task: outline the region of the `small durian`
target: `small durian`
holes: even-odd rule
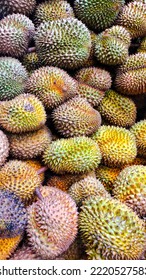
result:
[[[68,249],[75,239],[77,234],[78,218],[78,214],[76,205],[72,198],[67,193],[60,190],[56,188],[44,186],[40,188],[40,192],[42,196],[41,200],[39,199],[34,203],[27,208],[28,216],[27,233],[28,237],[28,241],[36,255],[40,255],[44,259],[52,259],[58,256]]]
[[[98,111],[94,109],[93,108],[87,101],[85,98],[78,97],[74,97],[74,98],[66,102],[55,109],[53,111],[51,115],[53,122],[54,126],[59,134],[67,138],[69,137],[82,136],[86,136],[90,135],[94,132],[100,127],[101,123],[101,117]]]
[[[97,167],[101,160],[101,153],[98,145],[96,142],[89,138],[84,136],[79,136],[81,137],[76,137],[65,139],[62,138],[52,142],[45,150],[43,154],[43,160],[46,165],[54,172],[58,174],[61,174],[65,172],[75,174],[88,172],[93,170]]]
[[[101,151],[103,164],[109,167],[120,167],[130,163],[134,160],[137,154],[136,141],[134,135],[127,129],[120,127],[105,125],[103,125],[93,134],[92,139],[98,144]]]
[[[0,103],[0,124],[2,128],[9,132],[14,133],[20,133],[34,131],[39,129],[45,124],[46,120],[46,113],[43,105],[41,101],[35,96],[31,94],[22,94],[9,101],[4,101]]]

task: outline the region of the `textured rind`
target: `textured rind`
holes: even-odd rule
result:
[[[77,232],[77,227],[78,215],[76,205],[70,196],[66,193],[56,188],[52,187],[41,187],[40,191],[43,197],[42,201],[40,200],[28,207],[28,220],[27,231],[29,242],[36,254],[40,256],[45,259],[52,259],[66,251],[73,242],[76,236]]]
[[[1,110],[0,119],[0,124],[6,131],[14,133],[20,133],[34,131],[39,129],[45,124],[46,120],[46,113],[44,107],[42,103],[38,98],[33,95],[29,94],[20,94],[20,95],[9,101],[5,101],[0,103],[0,112]]]
[[[140,255],[144,250],[146,242],[146,237],[144,223],[131,209],[119,201],[112,199],[97,197],[93,197],[86,200],[81,208],[81,211],[79,215],[79,229],[81,233],[81,237],[83,242],[86,247],[86,251],[90,259],[103,259],[109,260],[120,259],[118,260],[127,259],[139,259]]]
[[[14,193],[7,190],[1,189],[0,192],[0,238],[9,238],[18,236],[23,234],[26,226],[27,220],[27,215],[26,210],[24,207],[24,205],[19,197],[14,194]]]
[[[74,97],[76,95],[77,91],[77,82],[65,71],[59,68],[55,67],[41,67],[33,72],[33,73],[28,80],[26,84],[26,88],[28,92],[28,93],[35,94],[43,103],[46,108],[51,109],[52,109],[70,98]]]
[[[30,40],[31,40],[35,32],[34,25],[30,19],[24,15],[20,14],[11,14],[13,15],[9,15],[1,20],[0,23],[0,51],[1,55],[5,55],[15,57],[19,57],[25,54],[28,48]]]
[[[138,53],[134,55],[130,55],[123,65],[120,66],[117,70],[116,78],[115,79],[115,86],[117,90],[118,91],[122,94],[133,95],[141,94],[146,92],[146,53]]]
[[[124,168],[123,170],[122,170],[116,179],[113,186],[113,191],[114,197],[124,203],[131,208],[140,216],[141,216],[145,217],[146,213],[146,166],[140,165],[135,165]]]
[[[109,29],[107,29],[101,33],[97,35],[95,41],[94,45],[95,55],[96,59],[102,63],[108,65],[117,65],[121,64],[127,59],[128,55],[128,49],[130,45],[130,35],[128,31],[123,27],[118,26],[114,26]]]
[[[4,260],[9,259],[14,252],[20,242],[22,238],[21,234],[20,236],[19,234],[18,236],[10,238],[0,238],[0,260]]]
[[[101,123],[101,117],[98,111],[94,109],[93,108],[87,101],[85,98],[78,97],[74,97],[74,98],[66,102],[55,109],[53,111],[51,116],[53,121],[54,126],[59,133],[63,136],[67,138],[69,137],[82,136],[87,136],[92,134],[93,133],[100,127]]]
[[[146,36],[146,8],[144,4],[137,1],[136,1],[129,3],[127,6],[125,5],[118,17],[117,21],[115,22],[119,25],[121,25],[125,27],[130,33],[132,37],[132,38],[136,38]]]
[[[80,137],[76,137],[65,139],[60,139],[55,141],[51,143],[49,147],[44,151],[43,158],[44,163],[53,171],[57,173],[61,174],[65,172],[74,174],[75,173],[83,173],[88,172],[95,169],[95,167],[97,167],[101,160],[101,153],[98,144],[94,141],[87,137],[84,136]]]
[[[10,260],[41,260],[42,258],[36,255],[35,252],[33,252],[31,247],[27,244],[23,244],[20,248],[17,248],[17,249],[11,257]]]
[[[103,164],[109,167],[120,167],[132,162],[136,156],[137,155],[137,151],[135,138],[133,134],[127,129],[120,127],[102,125],[98,130],[98,131],[93,134],[92,139],[97,142],[101,151]]]
[[[0,57],[0,101],[4,101],[9,100],[22,93],[23,93],[25,87],[25,83],[28,77],[28,76],[27,72],[25,68],[18,59],[10,57]]]
[[[96,67],[86,67],[88,68],[83,68],[77,71],[75,75],[75,77],[79,82],[84,83],[98,90],[105,91],[109,89],[110,89],[111,85],[112,82],[111,77],[109,72],[103,69]]]
[[[123,96],[112,90],[109,90],[108,92],[107,90],[104,97],[97,108],[103,118],[111,124],[114,125],[124,127],[129,127],[133,125],[135,123],[136,119],[136,114],[137,112],[135,104],[130,98]]]
[[[55,1],[45,2],[38,5],[35,11],[34,18],[34,22],[36,26],[38,26],[42,23],[46,21],[58,20],[58,19],[74,18],[74,13],[72,8],[68,2],[64,0],[53,0]]]
[[[36,158],[36,157],[41,155],[46,147],[48,146],[52,139],[51,135],[51,131],[45,126],[36,131],[20,134],[9,134],[8,139],[9,139],[10,147],[10,153],[13,158],[20,159],[31,159]]]
[[[14,160],[10,160],[1,168],[0,173],[0,189],[8,190],[14,193],[19,197],[25,202],[30,201],[37,186],[38,187],[39,187],[41,182],[40,178],[35,169],[25,162],[24,161]]]
[[[142,156],[142,157],[146,158],[146,120],[142,120],[138,122],[133,125],[130,130],[134,135],[136,139],[137,151],[138,155]]]
[[[9,142],[7,137],[3,131],[1,129],[0,131],[0,167],[5,163],[9,155]]]
[[[122,6],[124,5],[125,1],[121,0],[112,1],[104,0],[98,0],[100,1],[94,0],[74,0],[74,5],[75,15],[81,20],[90,28],[98,31],[103,30],[108,27],[112,25],[116,18]]]
[[[6,15],[16,13],[20,13],[26,15],[30,15],[33,11],[35,7],[36,3],[36,0],[26,0],[28,1],[24,0],[1,0],[0,5],[0,13],[1,13],[6,16]]]
[[[110,197],[110,195],[106,190],[100,181],[94,177],[90,175],[88,175],[83,179],[75,183],[69,188],[68,192],[72,198],[73,198],[77,205],[81,205],[85,199],[86,200],[88,197],[95,196]]]
[[[138,53],[146,53],[146,35],[142,40],[138,49],[137,50]]]
[[[42,61],[43,65],[49,65],[67,69],[75,69],[81,67],[88,58],[90,53],[91,45],[91,38],[90,33],[86,26],[82,22],[78,20],[73,18],[68,18],[70,19],[65,19],[48,22],[42,23],[38,28],[35,35],[35,39],[36,49],[40,60]]]
[[[27,70],[30,74],[35,70],[41,66],[41,64],[38,58],[38,56],[36,52],[30,52],[32,53],[28,53],[23,56],[22,63]]]
[[[36,172],[42,168],[44,166],[42,164],[39,160],[35,159],[37,160],[31,159],[33,160],[26,160],[24,161],[36,170]],[[45,173],[43,172],[40,174],[39,175],[41,182],[42,184],[45,178]]]
[[[82,259],[82,256],[84,252],[82,244],[80,239],[78,235],[75,240],[73,242],[65,252],[59,256],[62,260],[62,258],[65,260],[78,260]]]
[[[116,168],[115,166],[115,168],[109,167],[102,165],[100,165],[96,170],[95,168],[95,172],[97,179],[99,179],[104,186],[107,191],[111,192],[113,188],[113,185],[117,177],[121,171],[121,169],[120,168]]]
[[[103,99],[104,95],[104,91],[99,90],[95,88],[84,83],[80,83],[79,81],[78,86],[78,91],[77,95],[83,98],[86,98],[87,100],[93,107],[98,106],[102,99]]]

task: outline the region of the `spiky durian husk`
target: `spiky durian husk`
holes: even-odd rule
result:
[[[99,128],[97,132],[94,133],[92,137],[95,142],[99,145],[101,152],[102,156],[102,160],[104,164],[110,167],[120,167],[132,162],[136,156],[137,155],[137,151],[135,138],[133,134],[127,129],[121,127],[109,126],[104,125]]]
[[[133,125],[135,123],[136,119],[136,114],[137,112],[135,104],[130,98],[123,96],[112,90],[109,90],[108,92],[107,90],[104,97],[97,108],[103,118],[111,124],[123,127],[129,127]]]
[[[18,13],[23,14],[28,16],[29,15],[33,12],[34,9],[36,4],[36,0],[5,0],[1,0],[0,5],[0,14],[1,12],[3,16],[5,16],[9,14]]]
[[[24,161],[16,160],[10,160],[1,168],[0,173],[0,189],[3,189],[8,190],[14,193],[19,197],[25,202],[26,202],[30,201],[33,196],[35,189],[40,186],[41,181],[39,176],[34,168],[25,162]]]
[[[35,203],[28,207],[28,222],[27,231],[29,243],[34,251],[44,259],[53,259],[67,250],[74,240],[76,236],[77,232],[77,221],[78,215],[76,205],[70,196],[65,192],[53,187],[41,187],[40,191],[43,197],[42,200],[39,200]]]
[[[109,65],[117,65],[121,64],[127,59],[128,55],[128,49],[130,45],[131,38],[129,33],[124,27],[118,26],[114,26],[109,29],[107,29],[101,33],[96,36],[94,50],[95,48],[95,56],[97,60],[104,64]]]
[[[20,61],[14,58],[10,57],[0,57],[0,101],[4,101],[9,100],[22,93],[23,93],[25,87],[25,83],[28,77],[28,76],[27,72],[25,68],[20,62]]]
[[[17,235],[19,236],[8,238],[0,238],[0,260],[4,260],[9,259],[14,252],[20,242],[22,238],[22,236],[21,235]]]
[[[78,20],[73,18],[68,18],[70,19],[65,19],[42,23],[38,28],[35,35],[35,40],[36,48],[40,61],[42,61],[43,65],[48,65],[55,66],[66,69],[75,69],[81,67],[85,63],[88,58],[90,54],[91,44],[91,38],[90,33],[86,26],[82,22]]]
[[[133,125],[130,130],[134,135],[136,139],[137,150],[138,154],[139,155],[145,158],[146,158],[146,120],[142,120],[138,122]]]
[[[119,25],[121,25],[123,26],[129,31],[132,37],[132,38],[136,38],[146,36],[146,8],[144,3],[140,3],[140,1],[133,1],[135,2],[131,2],[127,5],[125,5],[118,17],[117,21],[115,22]]]
[[[104,259],[109,260],[120,259],[138,259],[144,250],[146,243],[146,237],[144,223],[131,209],[124,204],[117,200],[109,198],[95,197],[86,200],[81,208],[81,211],[79,215],[79,229],[81,233],[81,237],[86,249],[89,259]]]
[[[1,103],[0,104],[0,112],[1,110],[0,119],[0,124],[6,131],[14,133],[20,133],[33,131],[37,130],[43,126],[45,124],[46,120],[46,113],[44,107],[42,103],[38,98],[33,95],[29,94],[22,94],[9,101],[5,101]]]
[[[128,58],[117,70],[115,81],[115,86],[117,90],[118,91],[122,94],[131,95],[136,95],[141,94],[146,92],[146,53],[138,53],[134,55],[130,55]]]
[[[94,196],[110,197],[110,195],[106,190],[100,181],[91,175],[87,175],[85,178],[75,183],[69,188],[68,192],[70,195],[74,200],[79,207],[83,202],[85,200],[89,197]]]
[[[36,131],[20,134],[9,134],[8,139],[9,139],[10,147],[10,154],[11,154],[13,158],[20,159],[31,159],[36,158],[36,157],[41,155],[46,147],[48,146],[52,139],[51,135],[51,131],[45,126]]]
[[[52,142],[46,150],[44,151],[43,158],[44,163],[54,172],[58,173],[56,174],[61,174],[65,172],[74,174],[77,173],[83,173],[88,172],[95,169],[95,167],[97,167],[101,160],[101,153],[98,144],[90,138],[83,136],[79,137],[75,137],[66,139],[60,139]]]
[[[25,54],[28,48],[30,40],[31,40],[33,36],[35,31],[33,22],[27,17],[25,15],[19,14],[11,14],[13,15],[9,15],[1,20],[0,23],[0,51],[1,55],[5,55],[15,57],[19,57]]]
[[[141,216],[145,217],[146,213],[146,206],[145,208],[146,202],[146,166],[140,165],[134,165],[127,167],[122,170],[116,179],[113,186],[113,193],[115,198],[126,204],[131,208],[140,216]]]
[[[122,6],[124,5],[125,1],[121,0],[112,1],[104,0],[96,1],[98,0],[75,0],[74,3],[74,8],[76,16],[81,20],[90,28],[97,31],[103,30],[106,28],[111,26],[115,20]]]
[[[27,244],[23,244],[20,248],[18,247],[17,249],[11,257],[10,260],[38,260],[42,259],[42,258],[36,255],[34,251],[33,253],[32,247]]]
[[[9,153],[9,142],[7,137],[1,129],[0,131],[0,167],[5,163],[8,157]]]
[[[112,191],[113,187],[113,185],[118,175],[121,171],[121,168],[117,168],[109,167],[103,165],[99,165],[99,167],[95,169],[95,172],[96,176],[101,182],[104,186],[107,191],[110,192]]]
[[[28,80],[26,84],[26,88],[28,92],[28,93],[35,94],[43,103],[46,108],[51,109],[59,105],[70,98],[74,97],[77,92],[77,82],[65,71],[59,68],[55,67],[42,67],[37,70],[34,71]]]
[[[52,1],[46,2],[39,4],[36,8],[34,16],[34,22],[36,26],[38,26],[42,23],[46,21],[58,20],[58,19],[74,18],[74,13],[72,8],[68,2],[64,0],[54,0]]]
[[[103,99],[104,95],[104,91],[99,90],[95,88],[84,83],[79,82],[78,85],[78,91],[77,95],[83,98],[86,98],[87,100],[93,107],[98,106],[102,99]]]
[[[40,67],[41,66],[41,62],[39,61],[38,56],[36,52],[30,52],[32,53],[28,53],[24,55],[22,59],[22,63],[29,73],[31,75],[33,71]]]
[[[100,127],[101,123],[101,117],[98,111],[94,109],[93,108],[87,101],[85,98],[78,97],[74,97],[74,98],[66,102],[58,107],[53,111],[51,116],[53,121],[53,123],[57,131],[63,136],[67,138],[69,137],[82,136],[86,136],[90,135],[94,132]]]
[[[8,189],[4,190],[5,189],[0,189],[0,238],[9,238],[18,236],[23,234],[26,226],[27,220],[27,216],[25,207],[20,198],[12,192],[11,193]]]
[[[112,82],[111,77],[109,72],[103,69],[96,67],[86,67],[88,68],[83,68],[77,71],[75,75],[75,77],[79,82],[84,83],[97,89],[98,90],[105,91],[109,89],[110,89],[111,85]]]

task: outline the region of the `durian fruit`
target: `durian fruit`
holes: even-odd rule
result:
[[[103,185],[99,180],[94,177],[90,175],[88,175],[83,179],[75,183],[69,188],[68,192],[73,199],[79,207],[83,202],[85,200],[89,197],[94,196],[110,197],[110,195],[106,190]]]
[[[96,36],[94,49],[95,51],[95,56],[98,61],[103,64],[110,65],[117,65],[121,64],[127,59],[128,55],[128,49],[130,45],[131,40],[129,32],[123,27],[119,26],[114,26],[109,29],[107,29],[101,33]]]
[[[23,203],[22,203],[21,199],[12,192],[9,192],[7,188],[7,190],[2,190],[1,188],[0,193],[0,239],[3,238],[10,238],[18,236],[23,234],[26,226],[27,220],[27,215],[26,210]]]
[[[81,238],[86,248],[86,252],[88,256],[88,259],[101,260],[113,260],[117,259],[120,260],[124,260],[138,259],[144,250],[146,243],[146,235],[145,231],[144,222],[128,207],[124,204],[117,200],[109,198],[101,197],[93,197],[86,200],[81,208],[81,211],[79,215],[79,229],[81,233]]]
[[[96,67],[86,67],[88,68],[83,68],[77,71],[75,75],[75,78],[80,82],[88,85],[98,90],[105,91],[109,90],[111,86],[112,81],[111,76],[109,72],[103,69]]]
[[[34,22],[36,26],[38,26],[42,23],[48,21],[70,18],[74,18],[74,14],[73,9],[69,3],[65,0],[52,0],[54,1],[44,2],[39,4],[36,8],[34,16]]]
[[[91,39],[90,32],[86,26],[80,21],[74,18],[67,19],[63,19],[47,22],[41,24],[36,31],[35,37],[35,41],[36,49],[39,58],[43,65],[48,65],[55,66],[66,69],[75,69],[81,67],[85,63],[88,58],[90,54],[91,44]]]
[[[95,176],[95,173],[93,172],[88,172],[90,173],[76,174],[69,174],[55,175],[51,176],[47,181],[47,185],[50,186],[58,188],[62,190],[63,191],[68,191],[68,190],[71,186],[71,185],[80,180],[84,178],[88,175],[91,174],[89,175]]]
[[[75,202],[73,200],[67,193],[53,187],[41,187],[40,191],[42,195],[42,200],[39,200],[28,207],[28,223],[27,227],[28,241],[36,255],[40,255],[44,259],[52,259],[56,257],[66,251],[73,242],[77,234],[78,218],[78,214]]]
[[[103,164],[108,166],[109,167],[120,167],[130,163],[133,161],[137,154],[137,151],[135,138],[133,134],[127,129],[120,127],[111,126],[107,125],[108,126],[104,125],[98,129],[98,131],[93,134],[92,139],[98,144],[101,151]]]
[[[141,94],[146,92],[146,53],[136,53],[138,54],[130,55],[128,58],[117,70],[115,81],[115,86],[118,92],[122,94],[131,95],[136,95]]]
[[[59,257],[64,259],[65,260],[78,260],[82,259],[82,256],[84,252],[83,245],[82,247],[81,241],[79,236],[77,236],[73,242],[66,251],[59,256]]]
[[[20,242],[22,238],[22,236],[21,235],[17,235],[19,236],[8,238],[0,238],[0,260],[4,260],[9,259],[16,249]]]
[[[95,88],[84,83],[80,83],[79,81],[78,86],[78,90],[77,95],[83,98],[86,98],[87,100],[93,107],[98,106],[102,99],[103,99],[104,95],[104,91],[99,90]]]
[[[51,132],[46,126],[44,126],[38,130],[33,132],[29,132],[21,134],[10,134],[8,137],[10,145],[10,154],[13,158],[20,159],[31,159],[36,158],[36,157],[41,155],[46,147],[48,146],[52,139]]]
[[[121,168],[116,168],[115,166],[115,168],[102,165],[99,165],[98,168],[95,169],[95,173],[98,180],[99,179],[104,186],[104,187],[107,191],[111,193],[113,188],[113,185],[117,177],[121,171]]]
[[[20,14],[11,14],[13,15],[9,15],[1,20],[0,23],[0,54],[15,57],[19,57],[25,54],[27,51],[29,44],[30,41],[35,32],[34,25],[30,19],[24,15]]]
[[[22,59],[22,63],[29,73],[30,74],[32,74],[33,71],[37,69],[41,66],[41,62],[39,61],[37,53],[34,50],[33,52],[25,54]]]
[[[118,17],[117,21],[115,22],[119,25],[121,25],[125,27],[130,33],[132,38],[136,38],[146,36],[146,9],[145,4],[141,3],[137,1],[133,1],[135,2],[131,2],[127,5],[125,5]]]
[[[146,53],[146,35],[142,40],[138,49],[137,50],[138,54],[139,52],[142,53]]]
[[[133,165],[146,165],[146,158],[140,157],[136,157],[133,162]],[[132,164],[131,163],[131,165],[132,165]]]
[[[9,142],[7,137],[5,133],[1,130],[0,131],[0,167],[5,163],[9,155]]]
[[[35,169],[36,171],[36,172],[43,168],[43,167],[42,163],[38,160],[37,159],[33,159],[31,160],[26,160],[25,162]],[[42,184],[44,181],[45,177],[45,173],[43,172],[39,174],[39,176]]]
[[[113,193],[114,197],[124,203],[131,208],[140,216],[145,217],[146,215],[146,166],[140,165],[134,165],[125,168],[122,170],[116,179],[113,186]]]
[[[114,22],[122,6],[124,5],[125,1],[123,0],[107,1],[109,0],[75,0],[74,3],[74,7],[75,15],[81,20],[90,28],[97,31],[103,30],[106,28],[111,26]]]
[[[10,160],[1,168],[0,173],[0,189],[3,190],[7,190],[14,193],[24,202],[30,202],[33,197],[34,192],[36,188],[40,186],[41,182],[40,178],[35,169],[27,163],[23,161],[17,160]]]
[[[83,66],[82,64],[83,69],[85,67],[90,67],[94,66],[96,62],[95,63],[94,48],[94,42],[96,37],[96,33],[94,33],[94,32],[90,30],[91,42],[91,46],[90,53],[88,58],[84,64]]]
[[[136,139],[137,151],[138,155],[142,156],[142,157],[146,158],[146,120],[142,120],[138,122],[133,125],[130,130],[134,135]]]
[[[14,253],[12,255],[10,259],[11,260],[41,260],[42,258],[36,255],[34,251],[33,253],[31,246],[28,246],[30,245],[24,243],[21,247],[18,247]]]
[[[114,125],[124,127],[129,127],[133,125],[135,123],[136,119],[136,114],[137,112],[135,104],[133,100],[127,97],[121,95],[116,92],[117,91],[111,90],[106,91],[106,92],[104,97],[97,108],[103,118],[111,124]]]
[[[45,124],[46,120],[46,113],[44,107],[42,103],[38,98],[33,95],[29,94],[22,94],[9,101],[5,101],[0,103],[0,123],[1,127],[5,129],[6,131],[14,133],[20,133],[34,131],[40,128]]]
[[[86,136],[90,135],[94,132],[100,127],[101,123],[101,117],[98,111],[94,109],[93,108],[87,101],[85,98],[78,97],[74,97],[74,98],[66,102],[55,109],[53,111],[51,116],[53,121],[54,126],[59,133],[63,136],[67,138],[69,137],[82,136]]]
[[[70,98],[74,97],[77,92],[77,82],[65,71],[59,68],[55,67],[41,67],[33,72],[26,84],[26,88],[28,93],[35,94],[43,103],[46,108],[51,109],[52,109],[65,101]]]
[[[89,138],[84,136],[79,136],[81,137],[76,137],[65,139],[59,139],[51,143],[48,148],[45,149],[43,156],[43,160],[46,165],[54,172],[58,174],[61,174],[65,172],[75,174],[88,172],[95,169],[97,167],[101,160],[101,153],[98,145],[96,142]]]
[[[15,13],[18,13],[23,14],[28,16],[29,15],[33,12],[36,4],[36,0],[5,0],[1,0],[0,3],[0,14],[2,14],[4,16]]]
[[[25,68],[18,59],[10,57],[0,57],[0,101],[4,101],[12,99],[16,96],[22,93],[24,93],[23,92],[25,88],[25,83],[28,77],[28,76],[27,72]]]

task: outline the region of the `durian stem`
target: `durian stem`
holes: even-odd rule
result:
[[[35,189],[35,193],[39,200],[40,199],[42,201],[43,201],[43,197],[41,193],[39,188],[38,187]]]
[[[27,49],[29,50],[26,52],[31,53],[36,51],[36,48],[35,47],[31,47]]]
[[[45,172],[48,168],[49,167],[45,166],[41,168],[37,171],[37,174],[39,175]]]

